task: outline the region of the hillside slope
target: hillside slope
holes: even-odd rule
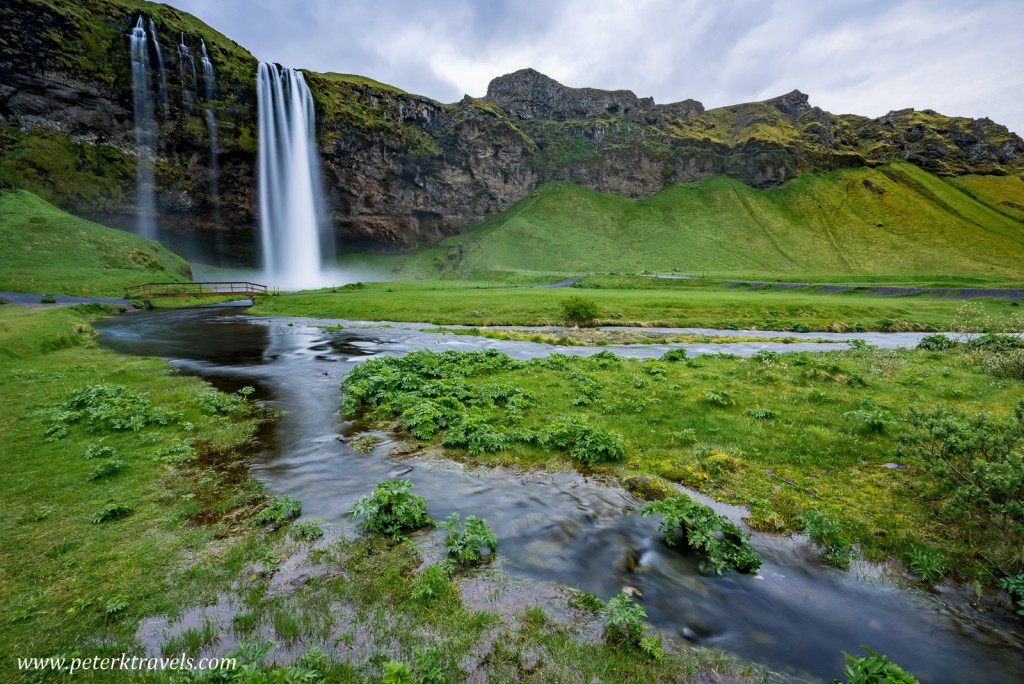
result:
[[[825,174],[806,174],[779,187],[761,191],[723,175],[666,189],[649,198],[634,201],[561,182],[545,184],[511,207],[464,235],[443,241],[438,248],[421,252],[403,267],[403,272],[437,272],[446,268],[557,271],[660,271],[795,274],[806,275],[971,274],[1018,278],[1024,273],[1024,180],[1015,176],[968,176],[952,179],[939,178],[911,164],[897,162],[874,168],[845,169]],[[457,243],[464,242],[464,258],[458,262]]]
[[[155,242],[67,214],[27,191],[0,191],[0,290],[78,295],[121,296],[124,287],[150,281],[186,281],[190,274],[189,264]]]

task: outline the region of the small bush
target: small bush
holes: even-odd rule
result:
[[[124,518],[130,516],[134,511],[134,507],[126,503],[110,503],[95,512],[91,518],[91,523],[96,524],[100,524]]]
[[[922,548],[916,548],[911,551],[910,560],[910,568],[926,582],[933,582],[938,580],[949,571],[949,566],[939,554]]]
[[[99,444],[93,444],[86,448],[86,451],[83,456],[87,460],[106,458],[112,458],[116,453],[112,447]]]
[[[124,464],[123,461],[115,459],[103,462],[93,467],[87,478],[89,481],[93,481],[117,475],[120,471]]]
[[[727,392],[718,392],[708,391],[704,393],[703,398],[704,402],[714,406],[723,407],[728,407],[734,404],[735,402]]]
[[[687,357],[686,349],[678,348],[676,349],[672,349],[664,353],[660,358],[661,361],[670,362],[685,361]]]
[[[411,667],[408,663],[401,661],[393,661],[385,662],[381,680],[382,684],[415,684]]]
[[[745,415],[755,420],[762,421],[769,421],[777,419],[779,414],[775,411],[758,407],[745,410]]]
[[[180,416],[154,406],[146,395],[123,385],[117,386],[98,384],[84,387],[74,391],[61,410],[51,413],[55,423],[47,432],[51,437],[66,434],[68,425],[78,423],[85,425],[86,429],[93,432],[110,431],[138,431],[149,425],[166,425],[177,420]]]
[[[607,604],[605,611],[604,636],[609,643],[622,643],[632,645],[638,644],[645,630],[644,621],[647,616],[645,609],[636,603],[626,593],[620,593],[610,599]]]
[[[928,335],[922,338],[917,347],[918,349],[930,351],[945,351],[957,347],[958,343],[953,339],[945,335],[938,334]]]
[[[664,658],[664,653],[660,639],[656,636],[651,635],[640,638],[638,646],[640,651],[647,657],[655,662],[661,662]]]
[[[323,537],[324,534],[322,529],[319,525],[320,519],[317,518],[312,520],[308,520],[294,525],[291,530],[291,535],[294,539],[304,541],[314,541]]]
[[[1024,381],[1024,351],[1017,350],[1009,352],[994,354],[983,360],[983,365],[986,371],[995,377],[1012,379]]]
[[[604,461],[612,461],[620,459],[625,454],[624,440],[621,434],[591,425],[581,418],[571,417],[562,419],[545,427],[540,437],[541,446],[552,446],[567,451],[572,458],[588,466]]]
[[[387,535],[397,541],[404,538],[404,531],[411,530],[434,524],[433,520],[427,515],[425,498],[411,493],[412,485],[411,480],[384,480],[376,485],[373,493],[357,500],[349,514],[354,519],[359,518],[359,526],[362,530]]]
[[[52,304],[57,302],[53,294],[43,294],[40,299],[40,303],[45,304]]]
[[[459,563],[465,565],[478,563],[482,558],[482,549],[488,549],[492,555],[496,552],[497,541],[493,532],[484,519],[469,515],[461,529],[457,528],[461,517],[458,513],[453,512],[441,525],[448,531],[446,543],[449,555],[454,557]]]
[[[816,509],[811,509],[796,517],[796,521],[804,524],[803,533],[818,546],[819,556],[825,561],[834,566],[845,569],[849,567],[851,549],[851,545],[839,524]]]
[[[888,660],[886,656],[878,654],[868,647],[862,647],[869,654],[865,656],[852,656],[844,652],[844,657],[847,662],[843,672],[848,684],[919,684],[918,680],[897,665]]]
[[[1019,574],[1015,576],[1004,577],[1000,581],[1000,586],[1007,594],[1011,602],[1015,606],[1015,611],[1019,616],[1024,617],[1024,574]]]
[[[255,516],[255,523],[276,531],[287,522],[299,516],[302,508],[301,502],[286,495],[275,498]]]
[[[506,436],[488,423],[482,415],[474,413],[468,415],[449,429],[442,443],[446,447],[463,447],[471,454],[476,454],[496,452],[506,449],[508,445],[508,440]]]
[[[445,684],[448,680],[443,669],[440,649],[432,644],[413,648],[413,666],[417,684]]]
[[[569,597],[566,604],[571,608],[596,615],[602,612],[605,608],[605,604],[597,595],[587,591],[576,589],[569,589]]]
[[[721,573],[730,568],[746,573],[756,572],[762,562],[748,542],[748,537],[734,524],[718,515],[709,507],[699,503],[684,494],[673,498],[647,503],[642,510],[642,517],[650,517],[656,514],[663,516],[659,527],[667,544],[673,545],[677,544],[677,532],[681,530],[683,544],[703,554],[710,563],[715,572]]]
[[[561,316],[563,320],[580,325],[587,325],[594,321],[600,314],[600,309],[597,303],[593,300],[585,297],[577,296],[571,296],[562,301],[560,305],[561,309]]]

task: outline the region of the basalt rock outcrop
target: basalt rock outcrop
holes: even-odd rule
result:
[[[603,192],[634,198],[649,196],[667,186],[725,173],[756,187],[772,187],[803,173],[905,160],[940,175],[1024,173],[1024,140],[990,120],[947,117],[931,111],[900,110],[875,119],[824,112],[798,90],[766,101],[707,110],[695,99],[662,105],[632,92],[568,87],[529,68],[493,79],[484,97],[445,104],[361,77],[306,72],[315,103],[329,223],[342,249],[389,251],[408,249],[467,228],[508,207],[545,181],[566,180]],[[0,186],[27,188],[69,211],[117,227],[130,227],[134,210],[135,157],[127,33],[140,7],[115,0],[78,0],[74,3],[8,0],[0,9],[5,35],[0,41]],[[191,16],[162,4],[145,5],[141,13],[153,20],[164,47],[169,107],[157,113],[156,192],[164,243],[189,255],[217,253],[232,262],[253,262],[257,248],[255,59],[243,48]],[[176,77],[181,71],[173,46],[181,39],[192,46],[204,39],[219,80],[217,99],[219,195],[210,193],[211,159],[206,124]]]

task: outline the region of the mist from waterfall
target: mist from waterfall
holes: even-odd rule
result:
[[[130,36],[131,64],[136,162],[137,233],[151,239],[156,239],[155,206],[155,182],[154,159],[155,129],[151,91],[148,44],[148,38],[143,18],[140,16]]]
[[[208,132],[210,157],[209,163],[210,175],[210,193],[214,206],[217,223],[219,223],[219,163],[217,154],[218,142],[218,130],[213,101],[216,96],[216,81],[213,66],[208,54],[205,42],[201,40],[201,63],[203,75],[205,108],[204,114]]]
[[[315,143],[315,115],[312,96],[301,71],[261,62],[257,75],[258,117],[258,189],[263,275],[269,285],[291,290],[317,287],[326,284],[320,237],[321,180],[319,154]]]
[[[166,75],[160,46],[153,20],[150,18],[148,23],[149,25],[149,36],[152,41],[156,58],[159,81],[158,92],[163,116],[166,118],[169,113],[169,106]]]

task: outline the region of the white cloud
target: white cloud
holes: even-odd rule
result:
[[[169,0],[172,5],[191,12],[252,51],[258,58],[315,70],[358,73],[444,101],[484,94],[489,79],[529,65],[568,85],[630,90],[664,103],[692,97],[711,107],[767,98],[798,88],[811,95],[811,102],[833,112],[877,116],[902,107],[931,108],[950,115],[992,118],[1024,134],[1024,71],[1020,67],[1019,29],[1024,19],[1024,4],[1013,0],[958,2],[954,0],[831,0],[827,3],[808,0],[445,0],[371,0],[286,2],[267,0]]]

